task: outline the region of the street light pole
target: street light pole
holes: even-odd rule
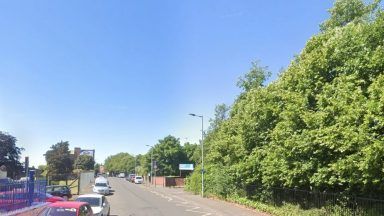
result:
[[[204,120],[202,119],[204,119],[203,115],[197,115],[192,113],[188,115],[201,118],[202,127],[201,130],[201,137],[202,135],[201,142],[201,164],[202,168],[201,175],[202,173],[201,186],[202,184],[201,196],[204,197],[204,122],[203,124]]]
[[[153,171],[153,148],[152,150],[153,146],[149,145],[147,145],[145,146],[151,147],[151,165],[150,178],[151,178],[150,182],[152,185],[153,181],[153,175],[152,177]]]
[[[136,159],[137,161],[137,156],[135,156],[135,165],[134,169],[135,177],[137,175],[136,170],[137,164]]]

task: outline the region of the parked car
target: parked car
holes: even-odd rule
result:
[[[143,183],[143,179],[142,176],[135,176],[134,183],[137,184],[142,184]]]
[[[120,178],[125,178],[125,173],[119,173],[118,176]]]
[[[38,215],[39,216],[93,216],[93,212],[91,206],[86,202],[81,202],[66,201],[62,202],[58,202],[52,203],[50,204],[41,211]]]
[[[45,198],[46,198],[45,201],[48,202],[53,203],[61,201],[65,201],[65,199],[61,197],[57,196],[54,196],[50,194],[46,193]]]
[[[83,202],[87,202],[91,207],[95,216],[106,216],[110,214],[110,205],[107,199],[104,195],[96,194],[86,194],[84,195],[80,195],[75,201]]]
[[[46,192],[54,196],[58,196],[64,198],[66,200],[67,200],[72,197],[71,191],[69,187],[64,185],[51,185],[46,187]]]

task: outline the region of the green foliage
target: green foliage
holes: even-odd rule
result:
[[[243,197],[235,195],[228,197],[227,200],[236,203],[247,206],[247,207],[254,208],[267,213],[278,216],[294,216],[298,215],[303,216],[321,216],[330,215],[323,209],[310,209],[304,210],[299,207],[299,206],[286,203],[285,203],[281,206],[275,206],[261,202],[248,199],[244,197]]]
[[[195,171],[189,176],[186,178],[185,183],[185,189],[194,193],[195,194],[200,194],[201,192],[201,165],[199,165],[195,167]]]
[[[104,164],[105,168],[106,171],[117,174],[118,173],[122,172],[127,173],[134,173],[135,160],[134,156],[131,155],[127,153],[118,153],[118,154],[110,156],[106,159]]]
[[[69,144],[66,140],[66,142],[61,141],[61,142],[51,146],[50,150],[46,151],[45,157],[47,164],[48,175],[51,176],[55,179],[65,179],[68,175],[72,173],[73,167],[73,161],[70,154],[69,148]]]
[[[359,0],[335,0],[334,7],[329,10],[330,14],[331,14],[331,18],[324,22],[321,26],[322,31],[328,30],[332,28],[345,26],[347,24],[353,21],[361,19],[375,11],[380,4],[381,0],[374,0],[372,4],[366,6],[363,1]]]
[[[185,153],[188,160],[185,162],[191,163],[196,165],[197,164],[201,161],[201,150],[200,145],[196,144],[192,144],[188,142],[186,143],[184,143],[184,145],[182,147]]]
[[[93,170],[95,165],[95,162],[92,156],[88,155],[81,155],[75,160],[74,167],[75,169],[88,170]]]
[[[7,172],[7,176],[13,178],[22,173],[23,167],[19,160],[20,160],[21,151],[25,149],[16,146],[17,139],[14,137],[4,132],[0,131],[0,166],[4,165],[5,167],[6,165]]]
[[[215,109],[214,118],[212,119],[210,119],[210,124],[209,131],[212,131],[217,129],[223,121],[224,121],[228,118],[229,110],[230,112],[230,107],[225,104],[218,104],[220,105],[216,105]]]
[[[252,62],[252,66],[249,72],[242,77],[240,77],[237,86],[241,88],[244,92],[248,92],[252,89],[262,87],[265,81],[271,74],[271,73],[268,69],[268,67],[264,67],[259,65],[259,62],[255,61],[257,62]]]
[[[206,191],[218,196],[227,197],[234,194],[241,194],[240,189],[251,185],[261,185],[265,187],[290,187],[308,190],[339,192],[361,196],[374,197],[384,193],[384,36],[384,12],[378,6],[379,0],[368,5],[360,0],[336,0],[334,8],[330,9],[331,17],[322,26],[322,31],[317,35],[310,38],[302,52],[294,59],[278,80],[266,86],[261,85],[265,81],[266,68],[254,65],[252,70],[238,84],[244,91],[235,101],[230,111],[229,117],[208,133],[204,141],[206,147],[206,185],[210,186]],[[187,188],[198,192],[200,172],[197,168],[187,182]],[[228,184],[231,187],[221,187]]]
[[[179,164],[187,163],[189,161],[185,152],[180,144],[180,140],[170,135],[161,140],[148,152],[147,163],[149,166],[148,168],[150,169],[150,154],[153,154],[153,160],[157,162],[157,168],[156,174],[159,175],[170,176],[179,175]]]

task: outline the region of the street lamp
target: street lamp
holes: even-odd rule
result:
[[[201,143],[201,156],[202,176],[201,183],[202,187],[201,196],[204,197],[204,132],[203,127],[204,129],[203,122],[203,115],[197,115],[192,113],[188,114],[195,117],[197,117],[201,118],[202,127],[201,130],[202,134]]]
[[[136,162],[137,158],[137,154],[135,157],[135,160],[134,171],[136,177],[137,175],[136,169],[137,165],[137,160]]]
[[[153,183],[152,178],[153,180],[153,175],[152,177],[153,171],[153,149],[152,151],[153,146],[149,145],[147,145],[145,146],[151,147],[151,166],[150,177],[151,181],[150,179],[151,185]]]

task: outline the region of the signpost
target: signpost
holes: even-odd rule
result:
[[[179,170],[190,170],[190,171],[194,170],[194,165],[192,164],[179,164]]]
[[[179,164],[179,175],[181,178],[181,172],[182,170],[186,170],[193,171],[194,169],[194,165],[192,164]]]

